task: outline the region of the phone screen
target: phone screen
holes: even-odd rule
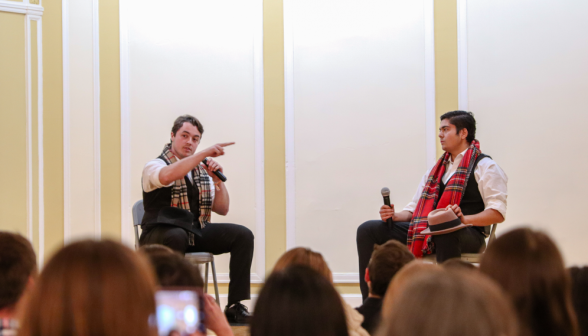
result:
[[[206,329],[203,323],[203,305],[202,296],[194,289],[166,289],[164,290],[158,290],[155,297],[157,306],[156,310],[158,333],[159,336],[187,336],[197,331],[205,333]]]

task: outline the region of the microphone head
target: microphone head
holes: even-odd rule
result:
[[[390,189],[386,187],[385,187],[381,189],[381,193],[383,197],[389,197],[390,193]]]

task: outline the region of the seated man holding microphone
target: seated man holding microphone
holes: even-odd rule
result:
[[[396,212],[393,204],[381,206],[380,213],[381,220],[368,221],[359,226],[356,237],[359,261],[360,285],[364,301],[368,295],[368,288],[364,276],[375,244],[380,245],[391,239],[404,243],[417,258],[429,254],[436,253],[437,262],[441,263],[447,259],[459,257],[463,253],[478,253],[485,245],[485,238],[489,232],[489,225],[504,222],[506,211],[507,187],[508,178],[501,168],[489,156],[482,154],[479,143],[475,138],[476,122],[471,112],[453,111],[442,114],[439,135],[442,148],[445,152],[434,166],[424,175],[412,200],[402,211]],[[443,208],[451,209],[463,224],[473,225],[443,234],[427,235],[420,233],[428,227],[427,218],[431,211]]]
[[[233,224],[210,223],[212,211],[223,216],[229,212],[229,195],[223,180],[222,167],[210,158],[224,155],[224,148],[235,143],[220,143],[195,153],[203,134],[203,126],[194,116],[184,115],[176,119],[171,131],[171,142],[165,145],[160,156],[145,165],[142,176],[143,198],[145,213],[142,223],[140,245],[161,244],[169,247],[181,253],[192,252],[209,252],[216,255],[230,252],[230,275],[228,304],[225,313],[229,321],[234,324],[247,323],[250,317],[246,307],[239,302],[250,299],[250,271],[253,257],[254,239],[252,232],[244,226]]]

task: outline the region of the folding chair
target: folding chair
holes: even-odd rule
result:
[[[220,305],[219,292],[214,259],[214,255],[212,253],[204,252],[194,252],[190,253],[186,253],[184,258],[197,268],[200,264],[205,264],[204,285],[204,292],[207,293],[208,287],[208,276],[209,264],[211,264],[213,280],[215,291],[216,302]],[[139,200],[133,205],[132,209],[133,223],[135,235],[135,249],[139,249],[139,235],[138,228],[141,224],[144,214],[143,200]]]

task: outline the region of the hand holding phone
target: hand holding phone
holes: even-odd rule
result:
[[[158,334],[160,336],[187,336],[199,333],[206,334],[206,328],[203,322],[204,301],[201,293],[193,287],[189,289],[168,289],[158,290],[155,296],[157,308],[156,307]]]

